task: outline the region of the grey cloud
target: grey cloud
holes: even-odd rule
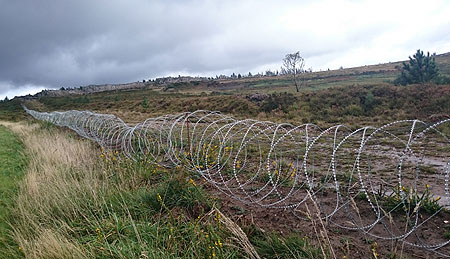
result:
[[[0,62],[0,79],[7,80],[21,84],[32,82],[54,86],[61,84],[82,84],[133,80],[139,77],[162,73],[172,70],[184,70],[190,65],[179,63],[188,59],[182,56],[193,51],[182,47],[199,38],[206,38],[220,32],[220,21],[214,19],[215,12],[219,11],[217,6],[210,6],[210,10],[192,8],[196,1],[167,4],[162,1],[50,1],[3,1],[0,16],[1,32],[4,39],[0,44],[2,58]],[[179,52],[184,49],[186,53]]]

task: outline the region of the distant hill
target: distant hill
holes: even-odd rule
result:
[[[57,97],[77,95],[83,95],[101,92],[127,90],[150,89],[173,92],[196,92],[201,91],[205,92],[218,91],[251,91],[256,88],[258,91],[266,89],[268,91],[274,90],[292,91],[291,86],[290,77],[283,75],[272,75],[270,76],[257,74],[250,77],[246,76],[239,78],[234,78],[222,76],[218,78],[194,77],[185,76],[177,77],[169,77],[145,80],[141,82],[133,82],[125,84],[110,84],[85,86],[74,88],[55,90],[45,90],[33,96],[27,96],[26,99],[33,99],[46,96],[51,97]],[[385,83],[392,83],[398,73],[403,61],[398,61],[381,64],[339,69],[335,70],[312,72],[303,74],[308,89],[323,89],[335,86],[376,84]],[[441,75],[450,76],[450,52],[442,54],[436,55],[436,59]]]

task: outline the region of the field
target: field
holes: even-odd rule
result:
[[[445,207],[445,174],[441,173],[450,154],[448,139],[432,132],[410,144],[411,151],[402,164],[403,186],[396,185],[398,159],[404,151],[409,132],[425,130],[429,124],[415,126],[410,122],[400,122],[386,128],[384,133],[373,132],[373,139],[367,142],[362,155],[356,159],[356,151],[364,137],[358,129],[368,125],[378,127],[398,120],[417,119],[430,123],[450,118],[450,85],[422,85],[394,86],[397,62],[375,66],[311,73],[306,76],[306,86],[296,93],[288,77],[269,77],[156,85],[148,85],[145,89],[96,93],[82,96],[46,97],[30,100],[17,99],[0,103],[0,119],[17,122],[4,122],[1,129],[2,144],[16,146],[22,156],[7,154],[20,160],[14,162],[14,174],[24,179],[3,181],[6,189],[15,190],[13,195],[7,194],[8,209],[1,213],[11,225],[2,227],[9,235],[8,243],[0,251],[8,257],[52,258],[115,257],[170,258],[175,257],[226,258],[245,257],[258,258],[398,258],[435,257],[439,254],[402,243],[405,239],[393,237],[412,230],[406,241],[421,245],[446,242],[450,235],[450,214]],[[161,150],[169,150],[183,161],[179,166],[169,166],[164,160],[157,163],[147,155],[157,151],[138,152],[142,142],[130,137],[125,146],[103,149],[97,143],[80,137],[70,130],[32,119],[20,106],[23,101],[29,109],[40,111],[90,110],[103,114],[114,114],[133,125],[156,116],[201,110],[215,110],[234,116],[233,124],[222,124],[222,130],[208,128],[214,121],[201,121],[196,117],[170,122],[177,128],[186,126],[189,133],[177,131],[175,136],[177,151],[158,142]],[[238,120],[247,118],[295,124],[313,123],[319,127],[307,132],[301,127],[275,145],[266,136],[277,136],[268,122],[244,135],[250,125]],[[204,152],[217,155],[217,147],[211,149],[208,144],[226,148],[233,159],[224,163],[225,186],[213,184],[220,177],[211,171],[202,178],[202,169],[212,162]],[[259,206],[249,205],[245,194],[268,184],[273,186],[277,193],[259,193],[263,197]],[[293,163],[306,156],[307,151],[311,153],[306,161],[305,172],[311,172],[312,184],[305,188],[304,172],[293,178],[304,166],[297,166],[297,172],[290,171]],[[444,76],[450,74],[450,55],[444,55],[436,59]],[[254,174],[266,166],[257,154],[267,154],[270,149],[275,151],[266,162],[272,173],[265,175]],[[293,209],[265,206],[281,200],[286,197],[282,204],[300,204]],[[330,127],[343,123],[349,128],[333,135]],[[252,183],[246,187],[233,180],[233,172],[239,171],[239,179]],[[449,123],[436,127],[448,138],[450,131]],[[321,136],[315,144],[305,144],[305,136]],[[330,217],[335,203],[340,204],[340,198],[345,205]],[[448,244],[435,249],[445,255],[450,254]],[[384,223],[362,228],[379,217]],[[330,171],[330,157],[338,161],[335,169]],[[332,192],[335,182],[348,187]],[[135,136],[149,141],[151,136],[141,132]],[[339,152],[333,153],[333,143],[341,142]],[[355,163],[360,167],[363,176],[357,176],[354,170]],[[103,130],[102,137],[111,140],[115,137]],[[158,128],[163,122],[158,121],[145,127]],[[373,213],[370,201],[375,201],[378,212]],[[225,137],[214,142],[214,132]],[[246,142],[242,153],[232,153]],[[92,133],[101,127],[84,127]],[[263,100],[255,100],[254,95],[264,95]],[[365,183],[369,183],[368,192],[362,192]],[[291,126],[282,126],[287,133]],[[387,239],[376,239],[374,234]],[[267,135],[258,135],[259,129]]]

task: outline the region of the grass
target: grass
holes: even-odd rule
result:
[[[289,235],[286,237],[282,237],[275,233],[266,234],[253,236],[251,240],[255,245],[257,247],[257,251],[260,255],[264,255],[264,258],[310,258],[312,259],[317,258],[321,258],[322,256],[320,249],[312,247],[309,240],[307,236],[301,238],[297,235]]]
[[[0,124],[0,254],[3,254],[7,246],[15,246],[15,242],[11,239],[9,234],[10,228],[7,221],[11,215],[11,209],[14,205],[20,180],[26,167],[26,158],[21,141],[8,129],[4,126]]]
[[[386,211],[393,212],[402,212],[404,211],[410,214],[414,211],[414,212],[421,211],[431,215],[444,209],[438,202],[440,199],[440,197],[434,197],[430,190],[427,184],[425,189],[421,194],[416,190],[402,186],[402,193],[398,186],[392,195],[388,196],[383,198],[383,205]]]

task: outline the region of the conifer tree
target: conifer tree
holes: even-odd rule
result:
[[[400,76],[395,80],[395,84],[399,85],[416,84],[421,84],[425,83],[430,82],[438,77],[439,73],[438,69],[435,62],[435,55],[430,55],[429,51],[425,57],[424,52],[419,49],[413,57],[409,57],[409,62],[403,62],[403,67],[402,67]]]

